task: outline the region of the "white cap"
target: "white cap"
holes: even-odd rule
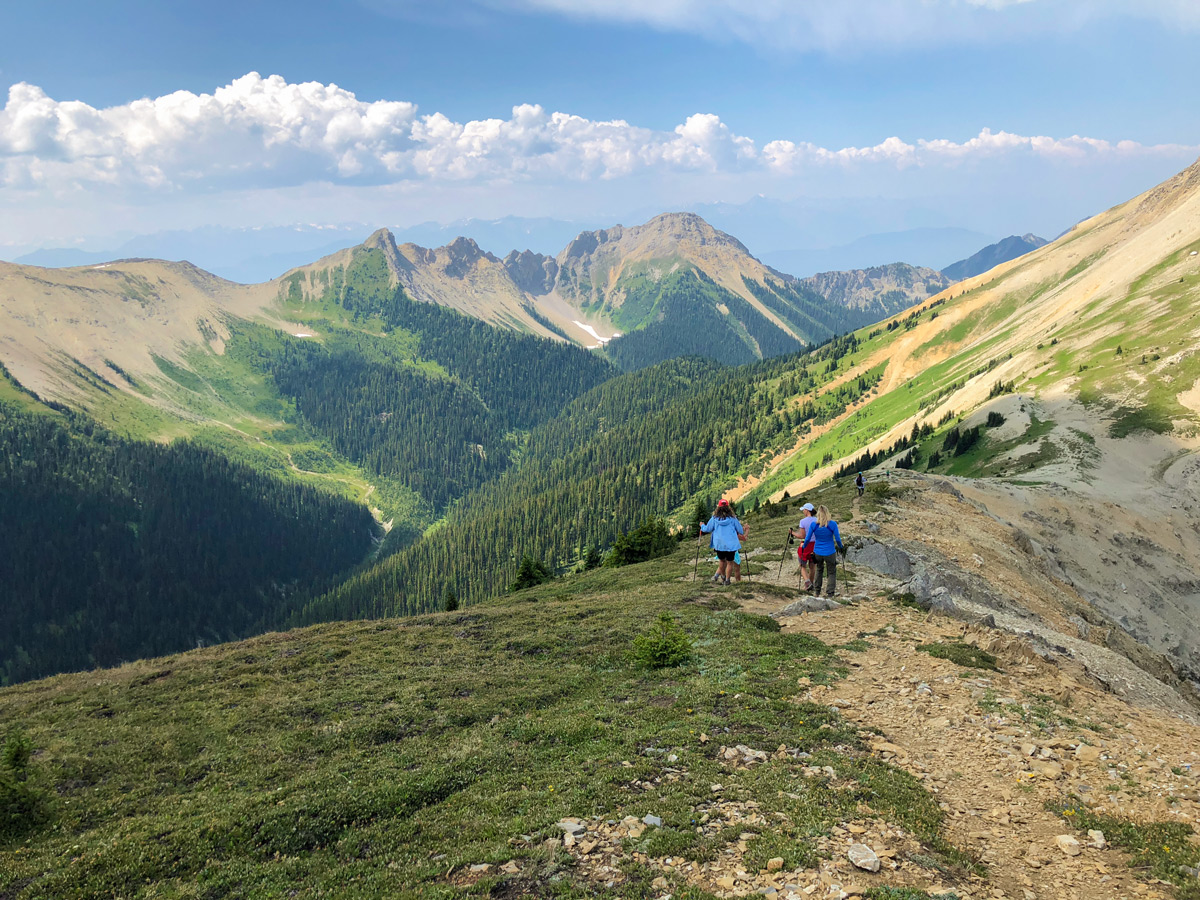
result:
[[[805,503],[801,508],[804,510],[811,512],[815,511],[814,506],[810,503]]]

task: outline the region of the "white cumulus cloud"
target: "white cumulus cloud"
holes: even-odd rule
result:
[[[105,186],[134,195],[286,187],[318,183],[366,185],[478,182],[552,184],[592,182],[659,173],[786,175],[822,167],[955,165],[969,159],[1014,155],[1069,159],[1189,152],[1177,146],[1148,147],[1129,141],[1116,143],[1084,137],[1024,136],[986,129],[969,140],[885,138],[875,145],[832,149],[783,136],[761,141],[735,133],[716,115],[697,112],[670,131],[644,128],[622,120],[597,121],[528,104],[515,107],[509,117],[458,122],[438,112],[421,115],[413,103],[402,101],[365,102],[336,85],[289,83],[281,77],[251,73],[207,95],[183,91],[100,110],[79,101],[57,101],[30,83],[13,84],[0,117],[0,190],[61,194]]]

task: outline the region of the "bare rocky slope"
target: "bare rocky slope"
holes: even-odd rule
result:
[[[954,283],[955,279],[928,267],[913,267],[901,262],[859,270],[826,272],[804,278],[800,282],[826,298],[853,308],[881,310],[884,317],[896,311],[896,304],[908,300],[902,309],[936,295]]]

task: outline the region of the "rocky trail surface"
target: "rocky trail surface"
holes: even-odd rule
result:
[[[707,741],[712,753],[728,766],[728,784],[713,784],[711,800],[696,808],[698,829],[706,835],[727,834],[730,840],[716,858],[700,863],[684,857],[650,856],[630,848],[659,822],[653,817],[569,819],[559,823],[564,847],[597,883],[618,886],[629,862],[661,870],[661,897],[681,881],[721,897],[856,898],[882,887],[904,887],[963,900],[1113,900],[1173,898],[1175,887],[1131,866],[1129,853],[1113,847],[1102,832],[1076,830],[1061,810],[1075,804],[1101,815],[1143,822],[1173,821],[1193,826],[1200,815],[1200,727],[1143,697],[1141,706],[1113,694],[1075,662],[1045,660],[1027,640],[899,603],[888,596],[896,580],[860,570],[843,604],[825,611],[789,613],[777,596],[741,588],[742,608],[775,616],[785,631],[802,631],[846,649],[847,677],[830,685],[798,683],[796,700],[830,706],[858,725],[871,754],[916,776],[936,797],[947,818],[947,838],[982,862],[987,874],[961,874],[940,869],[913,834],[869,809],[815,841],[816,864],[788,869],[781,858],[752,862],[751,845],[776,824],[752,801],[741,801],[729,788],[750,768],[805,760],[797,749],[721,745],[717,736]],[[968,643],[994,654],[997,670],[966,668],[917,648]],[[837,771],[805,766],[804,774],[838,781]]]

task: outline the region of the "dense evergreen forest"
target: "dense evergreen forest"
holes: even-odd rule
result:
[[[418,356],[435,363],[470,387],[507,428],[529,428],[557,413],[572,399],[616,374],[612,366],[599,356],[575,345],[499,328],[441,306],[412,300],[401,286],[389,286],[386,259],[381,249],[359,249],[347,269],[332,269],[320,274],[323,288],[322,301],[339,303],[359,321],[381,321],[388,330],[416,336]],[[298,297],[301,293],[297,285],[292,293]]]
[[[365,507],[308,487],[267,476],[186,441],[167,445],[127,441],[72,412],[29,412],[0,401],[0,683],[172,652],[259,632],[284,619],[293,605],[363,560],[371,548],[375,526]]]
[[[361,572],[296,614],[294,623],[417,612],[435,608],[448,588],[466,603],[503,592],[525,555],[561,570],[579,560],[589,546],[612,546],[618,536],[651,516],[667,513],[728,482],[731,473],[756,470],[766,455],[793,444],[803,429],[833,418],[877,382],[864,377],[799,406],[790,399],[837,374],[840,358],[858,348],[857,340],[850,336],[833,341],[807,355],[779,357],[733,370],[699,358],[673,360],[608,381],[571,403],[559,416],[532,432],[519,466],[464,498],[445,524],[419,542]]]

